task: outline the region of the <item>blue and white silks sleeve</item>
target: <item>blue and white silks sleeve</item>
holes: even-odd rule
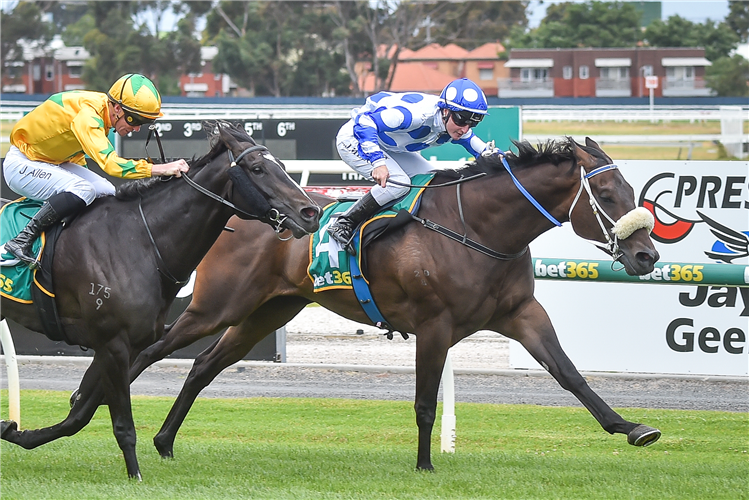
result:
[[[477,157],[487,148],[487,144],[477,136],[476,136],[471,129],[458,140],[452,140],[450,143],[462,145],[473,157]]]

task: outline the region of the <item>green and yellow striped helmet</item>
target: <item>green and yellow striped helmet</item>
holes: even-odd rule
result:
[[[108,98],[119,105],[124,109],[126,122],[132,126],[137,126],[152,122],[163,115],[161,111],[161,97],[153,82],[141,74],[126,74],[114,83],[107,93]]]

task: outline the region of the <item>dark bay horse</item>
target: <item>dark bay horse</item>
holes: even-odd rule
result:
[[[279,161],[263,146],[259,146],[242,130],[220,123],[209,154],[190,162],[189,179],[174,178],[164,181],[158,178],[129,182],[120,187],[116,196],[100,198],[77,217],[61,234],[57,243],[52,272],[55,285],[56,304],[69,344],[94,349],[95,355],[81,382],[79,397],[69,414],[62,422],[47,428],[19,431],[15,422],[2,421],[1,438],[29,449],[62,437],[75,434],[88,424],[102,400],[109,406],[114,434],[124,455],[128,476],[141,479],[135,450],[136,434],[131,410],[129,369],[137,354],[163,336],[165,318],[176,294],[222,232],[228,219],[236,213],[245,217],[256,216],[280,230],[287,227],[297,239],[318,228],[320,209],[287,174]],[[1,314],[35,331],[43,331],[34,306],[4,299]]]
[[[419,216],[460,232],[465,226],[467,237],[498,253],[517,254],[514,258],[493,258],[412,222],[374,241],[367,249],[369,287],[380,310],[395,330],[416,334],[416,384],[415,409],[418,432],[417,469],[431,469],[430,440],[436,412],[438,389],[448,348],[478,330],[493,330],[520,342],[563,387],[573,393],[609,433],[626,433],[630,444],[641,446],[654,442],[661,434],[657,429],[625,420],[594,393],[563,351],[547,314],[534,297],[534,276],[528,244],[554,226],[520,191],[497,155],[481,157],[462,170],[438,172],[432,185],[485,172],[485,177],[460,184],[460,202],[455,186],[425,190]],[[315,302],[353,321],[370,323],[351,290],[333,290],[315,294],[306,270],[309,260],[309,239],[279,242],[272,233],[255,222],[230,221],[236,232],[223,234],[198,267],[192,303],[167,330],[165,337],[141,353],[130,371],[133,379],[152,363],[198,339],[230,327],[221,338],[199,355],[154,443],[162,457],[173,456],[174,437],[198,394],[225,368],[242,359],[257,342],[292,319],[308,303]],[[561,222],[570,221],[578,236],[604,243],[631,276],[651,272],[658,258],[646,226],[631,215],[645,209],[635,207],[633,190],[600,147],[588,138],[584,147],[570,140],[543,144],[538,150],[526,143],[516,143],[520,153],[505,155],[518,181],[552,217]]]

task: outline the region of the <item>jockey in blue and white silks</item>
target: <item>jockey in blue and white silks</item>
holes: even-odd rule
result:
[[[358,173],[376,182],[375,186],[332,225],[328,229],[328,233],[354,255],[351,240],[356,227],[383,206],[405,195],[409,188],[387,182],[388,179],[407,185],[412,176],[433,171],[434,167],[418,152],[429,147],[450,143],[462,145],[471,156],[479,156],[488,145],[471,131],[487,113],[487,103],[484,94],[474,82],[464,78],[449,83],[439,96],[414,92],[402,93],[381,92],[369,97],[364,106],[352,110],[352,119],[342,126],[336,138],[337,149],[342,159]]]

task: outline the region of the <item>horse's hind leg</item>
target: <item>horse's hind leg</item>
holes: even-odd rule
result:
[[[103,350],[99,350],[85,373],[81,382],[79,391],[80,397],[62,422],[46,428],[32,430],[18,431],[15,422],[2,422],[2,439],[15,443],[27,449],[31,449],[47,443],[59,438],[74,435],[90,422],[106,392],[108,397],[115,436],[125,457],[128,473],[132,477],[141,478],[135,453],[135,430],[130,409],[129,391],[126,377],[127,369],[127,356],[119,362],[114,362],[114,357],[105,354]],[[120,365],[119,375],[122,379],[118,392],[111,381],[113,376],[111,369]]]
[[[167,328],[163,337],[140,353],[130,368],[130,382],[134,381],[143,371],[156,362],[161,360],[177,350],[190,345],[201,338],[215,334],[228,325],[219,323],[214,319],[218,317],[214,310],[209,315],[194,311],[189,305],[188,309],[181,314],[174,323]]]
[[[154,444],[162,457],[172,457],[174,441],[177,433],[197,396],[223,369],[239,361],[263,338],[292,319],[309,301],[295,297],[285,297],[267,302],[242,322],[226,331],[219,341],[198,356],[176,400],[160,430],[154,438]]]
[[[89,423],[98,408],[99,402],[103,397],[104,392],[100,384],[102,375],[102,363],[95,358],[84,375],[80,385],[82,391],[88,397],[81,397],[77,404],[72,408],[66,418],[61,422],[52,426],[41,429],[18,431],[15,422],[9,421],[2,421],[2,439],[18,445],[26,449],[32,449],[62,437],[73,436]]]
[[[564,352],[546,312],[534,298],[521,312],[510,319],[503,319],[496,330],[520,342],[526,349],[558,382],[563,388],[573,393],[590,412],[607,432],[627,434],[629,443],[638,446],[646,446],[658,440],[661,434],[658,429],[627,421],[607,405],[590,387]]]

